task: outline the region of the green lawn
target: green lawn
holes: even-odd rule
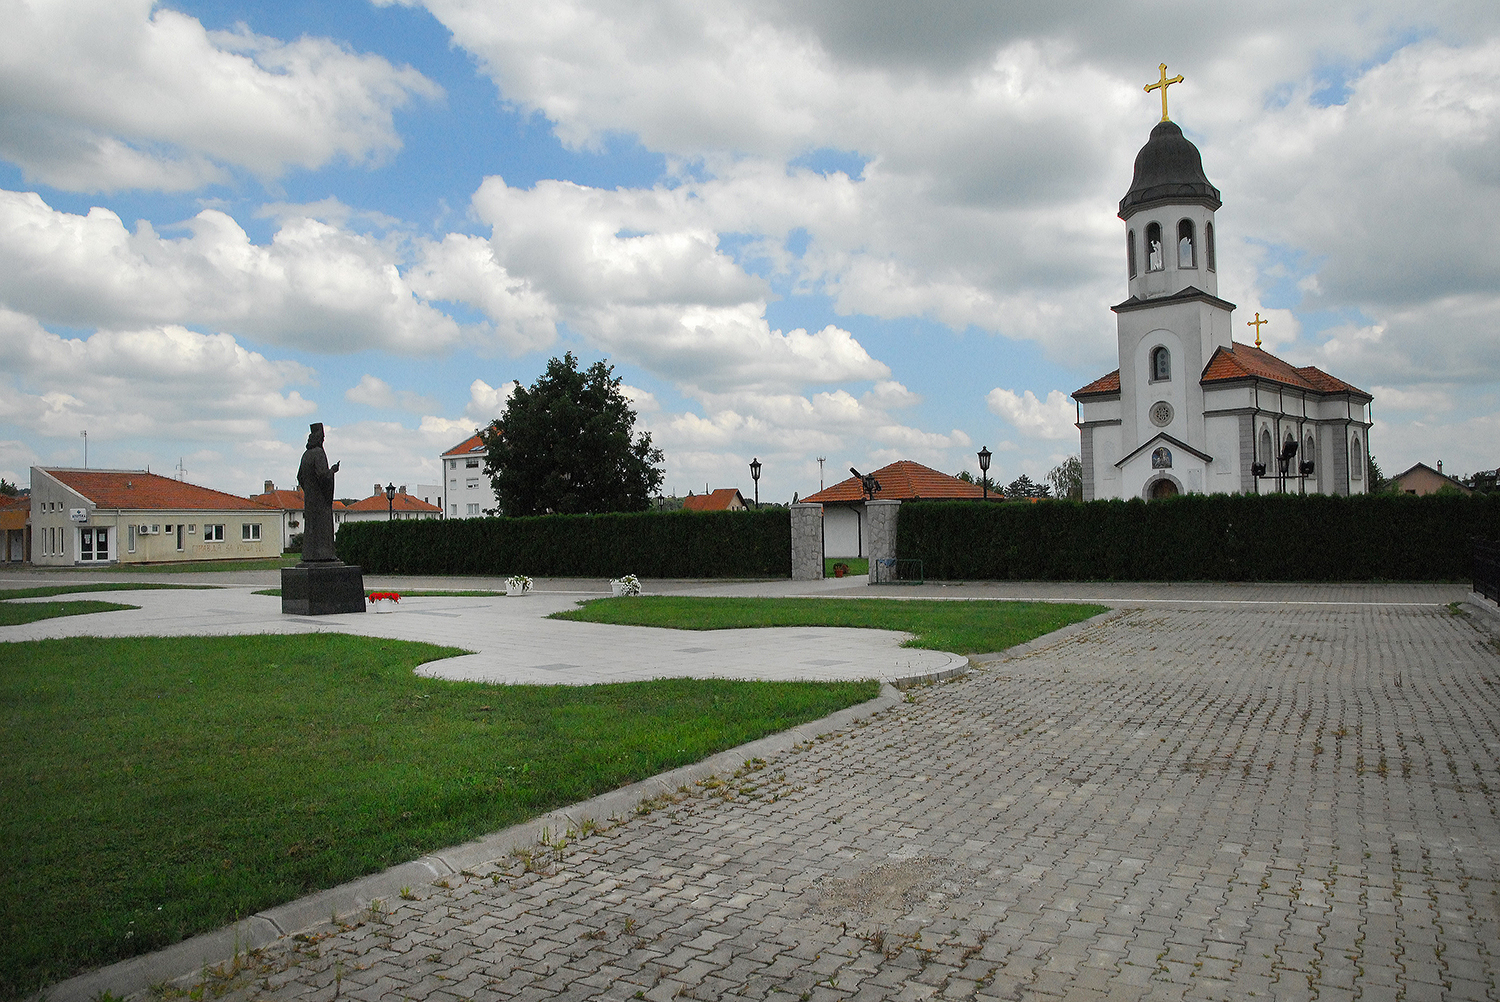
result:
[[[272,570],[294,566],[301,561],[301,554],[285,554],[278,558],[238,560],[196,561],[153,564],[122,564],[111,569],[136,573],[169,573],[261,570]]]
[[[507,592],[492,590],[403,590],[396,593],[404,597],[485,597],[504,596]],[[278,597],[282,594],[279,587],[254,591],[252,594]]]
[[[575,610],[556,613],[551,618],[604,623],[702,630],[798,626],[861,627],[909,632],[915,636],[905,646],[968,654],[997,652],[1106,611],[1103,606],[1048,603],[875,599],[785,599],[648,596],[591,600]]]
[[[203,588],[209,586],[185,586],[154,584],[97,583],[66,586],[48,586],[14,589],[0,589],[0,626],[18,625],[53,618],[138,608],[133,605],[88,600],[38,603],[32,602],[11,604],[9,600],[101,591],[136,590],[152,590],[166,588]]]
[[[83,638],[0,645],[0,861],[0,997],[14,998],[82,970],[163,946],[273,905],[474,837],[871,698],[875,683],[828,684],[674,680],[587,687],[498,686],[424,679],[411,673],[418,663],[461,653],[450,648],[337,634],[182,638]]]
[[[0,601],[0,626],[14,626],[54,618],[139,608],[139,606],[101,601],[81,600],[27,603],[15,603]]]

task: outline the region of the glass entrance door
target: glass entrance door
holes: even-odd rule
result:
[[[108,561],[108,528],[100,528],[86,527],[80,529],[80,561],[91,562]]]

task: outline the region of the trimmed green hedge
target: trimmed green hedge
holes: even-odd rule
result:
[[[897,529],[897,556],[922,561],[927,580],[1354,581],[1383,580],[1467,580],[1470,574],[1470,536],[1500,538],[1500,495],[1464,496],[1191,495],[1146,503],[1139,500],[1122,501],[977,504],[970,502],[907,502],[900,507]]]
[[[630,573],[649,578],[790,577],[790,512],[785,507],[758,511],[641,513],[345,523],[338,532],[336,550],[340,559],[374,573],[564,576],[571,577],[617,577]]]

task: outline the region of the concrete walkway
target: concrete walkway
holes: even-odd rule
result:
[[[730,782],[657,786],[640,812],[583,804],[569,816],[610,825],[524,861],[501,838],[430,861],[410,900],[347,897],[340,923],[312,924],[211,977],[207,995],[235,1000],[602,998],[1011,999],[1500,999],[1500,642],[1481,619],[1449,610],[1468,590],[1457,586],[1016,585],[901,590],[909,596],[1080,599],[1115,605],[1123,613],[1035,645],[956,680],[885,699],[782,743],[725,757],[765,759]],[[476,605],[475,622],[512,616],[531,630],[548,596]],[[400,614],[352,617],[364,629],[430,629],[416,601]],[[97,975],[56,987],[58,1002],[107,988]],[[795,590],[792,585],[680,585],[682,591]],[[664,632],[673,652],[720,635]],[[219,592],[220,605],[227,612],[249,603]],[[837,591],[886,596],[896,589]]]

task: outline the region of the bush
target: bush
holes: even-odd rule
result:
[[[287,546],[284,552],[289,553],[301,553],[303,547],[304,533],[299,532],[291,535]]]
[[[897,530],[898,557],[921,560],[928,580],[1362,581],[1373,580],[1465,580],[1470,576],[1470,537],[1500,538],[1500,497],[1271,495],[1193,495],[1146,503],[1139,500],[985,505],[966,502],[907,502],[900,507]]]
[[[761,511],[640,513],[344,523],[338,534],[335,547],[339,558],[370,573],[401,573],[591,577],[617,578],[630,572],[645,577],[791,577],[790,514],[785,508]]]

